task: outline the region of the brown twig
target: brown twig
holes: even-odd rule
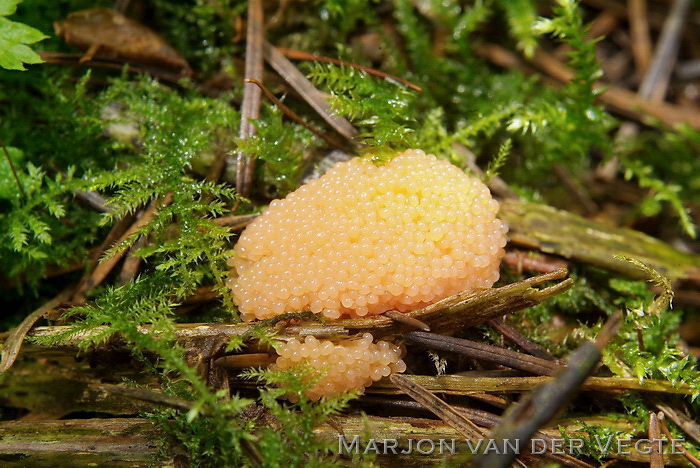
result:
[[[547,273],[562,269],[568,269],[569,263],[564,259],[534,251],[525,251],[517,249],[507,249],[502,261],[506,265],[514,268],[520,274],[524,271],[531,271],[539,273]]]
[[[426,332],[430,332],[430,326],[417,319],[400,312],[391,310],[384,313],[383,315],[388,317],[395,321]]]
[[[655,413],[651,412],[649,417],[648,432],[648,437],[650,441],[650,465],[649,463],[650,468],[664,468],[664,463],[661,445],[661,434],[659,426],[659,420]]]
[[[390,381],[412,398],[420,403],[446,423],[451,426],[466,438],[473,441],[484,438],[484,432],[470,420],[432,393],[415,382],[399,374],[393,374],[389,377]]]
[[[266,41],[264,44],[264,52],[265,58],[270,65],[319,115],[341,135],[351,142],[358,133],[357,129],[345,118],[332,113],[330,106],[322,94],[278,49]]]
[[[292,60],[300,60],[313,61],[333,64],[337,66],[343,66],[352,68],[363,71],[371,75],[399,82],[409,88],[418,92],[423,92],[422,88],[403,78],[393,75],[368,67],[338,59],[312,54],[301,50],[282,48],[277,49],[288,58]]]
[[[650,400],[656,409],[664,413],[665,416],[673,422],[690,437],[698,443],[700,443],[700,424],[687,416],[682,412],[678,411],[666,403],[657,398],[648,396],[647,398]]]
[[[226,154],[221,151],[217,151],[214,155],[212,163],[204,179],[211,182],[218,182],[225,168],[226,164]]]
[[[640,77],[645,75],[651,62],[652,52],[652,45],[650,36],[647,12],[647,4],[646,0],[628,0],[628,5],[631,39],[630,44],[638,73]]]
[[[216,218],[212,219],[212,222],[220,226],[224,226],[229,227],[229,229],[233,231],[242,229],[252,222],[258,217],[260,216],[260,213],[253,213],[255,214],[238,215],[234,215],[220,218]]]
[[[262,0],[251,0],[248,5],[247,42],[246,47],[245,78],[261,81],[263,73],[264,12]],[[259,119],[261,102],[261,90],[251,83],[245,83],[244,88],[243,101],[241,109],[241,120],[239,138],[244,140],[254,135],[256,131],[253,121]],[[248,195],[253,178],[255,155],[238,152],[237,156],[236,177],[236,186],[238,193],[244,196]],[[231,166],[233,161],[228,161]]]
[[[245,79],[245,83],[252,83],[259,87],[265,96],[287,116],[323,140],[330,145],[342,151],[348,151],[346,148],[332,138],[314,127],[305,121],[292,110],[273,95],[262,83],[257,80],[251,79]]]
[[[41,51],[37,51],[38,55],[42,58],[44,64],[53,65],[76,66],[87,68],[100,68],[120,71],[125,70],[130,73],[151,75],[161,81],[176,85],[182,85],[183,74],[179,73],[173,73],[163,69],[126,60],[122,58],[96,57],[80,62],[85,54],[79,54]],[[195,89],[205,95],[215,97],[221,95],[222,89],[206,85],[202,83],[197,82],[192,84]]]
[[[649,68],[643,79],[638,91],[639,95],[652,101],[659,102],[663,101],[667,91],[674,64],[677,58],[684,22],[691,4],[691,0],[674,0],[673,4],[664,25]]]
[[[679,450],[684,457],[691,463],[695,466],[700,468],[700,461],[681,444],[676,442],[675,444],[673,441],[674,439],[667,426],[665,420],[665,414],[661,411],[658,415],[658,421],[660,425],[661,430],[664,434],[668,441],[674,445],[674,448]]]
[[[155,391],[142,388],[135,388],[105,383],[95,386],[100,390],[113,395],[124,396],[128,398],[177,409],[181,411],[188,411],[193,407],[193,402],[176,397],[160,393]]]
[[[100,262],[92,271],[89,276],[84,277],[79,284],[72,298],[72,302],[81,303],[85,301],[85,293],[99,285],[103,281],[125,254],[125,251],[117,251],[114,255]],[[121,243],[131,236],[135,234],[143,227],[149,223],[156,216],[158,209],[168,204],[172,201],[172,195],[168,193],[161,202],[154,200],[137,221],[133,223],[119,239],[116,243]]]
[[[107,200],[96,192],[92,191],[74,190],[74,194],[76,198],[81,200],[86,203],[91,207],[96,210],[103,213],[115,211],[113,207],[107,204]]]
[[[472,358],[495,363],[519,370],[539,375],[545,375],[550,376],[555,375],[561,366],[552,361],[490,345],[453,337],[424,332],[410,332],[403,335],[407,341],[423,345],[431,348],[455,353]]]
[[[47,302],[27,316],[20,324],[20,325],[11,332],[4,344],[1,352],[2,362],[0,362],[0,375],[6,372],[16,360],[25,337],[34,325],[45,313],[54,308],[70,297],[72,290],[72,286],[64,290],[55,297]]]
[[[549,361],[555,361],[555,358],[544,348],[536,343],[533,342],[519,332],[508,323],[505,318],[499,319],[493,319],[487,322],[488,325],[493,328],[502,335],[530,354],[541,359]]]
[[[249,354],[241,354],[225,356],[220,357],[214,360],[213,364],[216,366],[232,369],[261,368],[267,367],[276,361],[276,357],[266,353],[251,353]]]
[[[129,253],[127,254],[116,282],[117,285],[123,285],[134,279],[138,273],[139,268],[143,259],[133,254],[146,244],[146,238],[139,238],[129,250]]]
[[[590,216],[598,212],[598,207],[584,187],[572,175],[566,167],[558,163],[553,163],[551,167],[554,173],[566,188],[574,197],[576,201],[582,209],[585,216]]]
[[[604,103],[621,114],[642,122],[647,115],[655,118],[667,125],[672,127],[678,124],[687,124],[695,129],[700,129],[700,112],[694,109],[682,107],[664,102],[660,103],[651,101],[643,98],[636,93],[614,85],[597,84],[594,89],[602,91],[598,98]],[[532,71],[517,55],[502,47],[495,44],[483,44],[473,48],[476,54],[504,67],[520,69],[525,72]],[[533,63],[550,76],[561,82],[569,82],[574,76],[574,72],[551,55],[539,49],[533,57]]]

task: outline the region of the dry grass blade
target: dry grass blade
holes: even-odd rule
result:
[[[476,441],[484,437],[483,431],[472,422],[449,405],[429,391],[410,379],[398,374],[394,374],[390,376],[390,381],[412,398],[420,403],[449,425],[455,429],[466,438],[473,441]]]
[[[263,51],[264,31],[263,4],[262,0],[251,0],[248,5],[248,21],[245,68],[245,78],[262,81],[263,69]],[[239,136],[242,140],[254,135],[256,131],[253,122],[259,118],[261,101],[261,90],[252,83],[244,83],[244,89]],[[245,154],[240,151],[237,155],[236,178],[236,187],[239,194],[246,197],[249,192],[253,176],[255,155]]]
[[[47,312],[69,298],[73,288],[67,288],[56,296],[30,314],[21,322],[19,326],[12,331],[3,344],[1,355],[2,361],[0,364],[0,375],[6,372],[16,360],[25,337],[35,323],[39,319]]]
[[[351,142],[358,133],[357,129],[347,120],[343,117],[333,114],[328,103],[321,92],[276,48],[272,45],[266,42],[264,45],[264,50],[265,58],[275,71],[296,90],[299,95],[330,125],[341,135]]]

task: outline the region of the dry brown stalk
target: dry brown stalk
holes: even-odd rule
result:
[[[333,113],[323,94],[274,46],[266,42],[264,45],[264,50],[265,58],[274,70],[327,122],[332,127],[341,135],[351,142],[358,133],[357,129],[346,119]]]
[[[629,90],[614,85],[598,84],[594,87],[602,92],[598,98],[604,103],[620,114],[644,123],[647,116],[655,118],[667,125],[672,127],[678,124],[687,124],[695,129],[700,129],[700,111],[667,103],[659,103],[648,100]],[[527,66],[516,54],[496,44],[482,44],[474,48],[476,54],[506,68],[514,68],[528,73],[532,73],[532,68]],[[551,77],[562,83],[569,82],[574,76],[574,72],[550,54],[540,49],[534,55],[532,63]]]
[[[125,251],[118,251],[108,258],[99,263],[88,276],[84,277],[79,284],[71,300],[76,303],[83,303],[85,300],[85,293],[96,287],[103,281],[125,254]],[[169,204],[172,202],[172,194],[167,194],[162,201],[157,200],[153,201],[145,211],[141,215],[118,240],[117,245],[131,236],[136,235],[140,229],[148,224],[156,215],[160,208]]]
[[[262,0],[251,0],[248,5],[248,15],[246,44],[245,78],[262,81],[263,68],[264,17]],[[241,117],[239,139],[246,139],[254,135],[256,131],[253,121],[259,119],[261,102],[261,90],[253,84],[245,83],[244,88],[243,102],[241,108]],[[255,155],[246,154],[239,152],[236,157],[236,186],[238,193],[244,196],[248,195],[252,181],[254,168]],[[232,166],[233,160],[229,157],[228,163]]]

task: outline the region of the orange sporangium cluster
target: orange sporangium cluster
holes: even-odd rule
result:
[[[316,370],[326,372],[321,380],[312,386],[305,394],[312,400],[317,400],[322,397],[338,395],[351,390],[362,390],[374,382],[395,372],[403,372],[407,367],[401,359],[401,353],[398,347],[382,340],[374,344],[372,334],[366,333],[358,340],[346,340],[336,343],[326,340],[318,340],[312,336],[306,337],[302,343],[294,338],[279,347],[278,352],[280,356],[271,368],[282,370],[291,368],[304,362]],[[291,393],[288,397],[294,403],[298,397]]]
[[[229,282],[236,303],[244,319],[266,319],[283,313],[309,311],[334,319],[344,316],[357,317],[380,314],[388,310],[411,311],[467,289],[491,287],[499,277],[499,267],[506,242],[506,227],[496,216],[499,207],[484,184],[448,162],[418,150],[407,150],[379,167],[367,159],[357,158],[337,165],[320,178],[310,182],[281,200],[275,200],[241,235],[229,264],[234,267]]]

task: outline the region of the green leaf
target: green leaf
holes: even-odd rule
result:
[[[8,16],[14,14],[17,6],[23,0],[0,0],[0,16]]]
[[[19,0],[0,0],[0,67],[12,70],[25,70],[24,64],[31,64],[42,63],[42,59],[28,45],[33,44],[48,37],[40,31],[24,24],[11,21],[3,17],[14,13]]]

